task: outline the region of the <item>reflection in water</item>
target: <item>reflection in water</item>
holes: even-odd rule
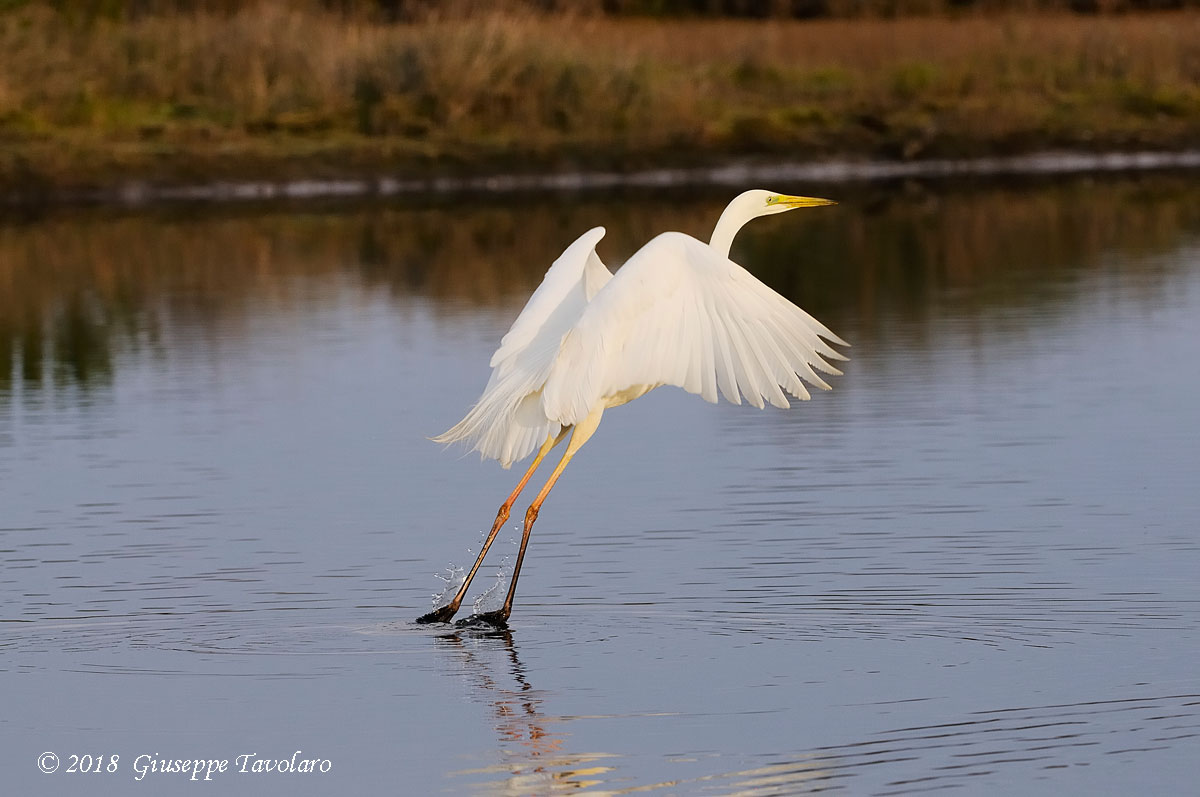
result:
[[[1098,756],[1120,756],[1169,749],[1180,741],[1200,738],[1200,695],[1186,693],[980,710],[945,722],[880,729],[856,741],[814,748],[790,754],[762,753],[755,764],[724,771],[725,755],[673,753],[664,767],[678,775],[666,781],[638,782],[632,755],[568,752],[566,725],[591,718],[547,715],[545,704],[553,697],[534,688],[509,630],[481,632],[457,631],[437,638],[440,647],[456,662],[469,683],[467,694],[490,708],[502,763],[457,771],[454,775],[472,782],[482,793],[503,795],[550,794],[587,790],[589,794],[692,793],[755,796],[816,793],[848,787],[852,793],[895,795],[964,788],[984,776],[1020,769],[1043,771],[1087,765]],[[874,784],[866,791],[855,790],[864,781]],[[873,781],[881,769],[891,776]]]
[[[560,731],[564,718],[545,716],[543,707],[544,697],[529,681],[509,629],[492,630],[460,630],[438,637],[439,646],[450,652],[470,682],[470,695],[489,705],[503,763],[491,767],[462,771],[459,775],[503,775],[503,780],[491,780],[484,784],[490,793],[503,794],[557,793],[588,788],[601,782],[598,777],[612,770],[600,762],[611,756],[601,753],[572,754],[564,751],[565,735]]]
[[[727,197],[720,193],[708,199],[667,195],[633,200],[570,200],[518,207],[373,207],[325,212],[269,210],[255,216],[71,215],[0,227],[0,396],[17,388],[29,393],[107,385],[123,351],[162,352],[162,338],[188,326],[235,335],[263,310],[281,311],[306,301],[306,278],[355,276],[362,284],[397,295],[427,297],[443,308],[465,305],[504,308],[529,292],[560,248],[589,227],[603,223],[610,232],[601,246],[606,261],[617,265],[656,233],[674,228],[706,238]],[[1200,233],[1200,188],[1161,179],[1099,183],[1082,180],[1034,191],[882,192],[842,187],[830,190],[844,201],[837,211],[807,214],[801,224],[758,223],[741,235],[733,255],[773,286],[838,329],[840,318],[852,314],[860,323],[859,336],[886,335],[877,325],[894,313],[920,317],[970,285],[970,301],[1004,306],[1044,302],[1051,313],[1053,276],[1079,268],[1144,267],[1146,257],[1105,258],[1104,253],[1140,256],[1178,246],[1182,237]]]
[[[567,723],[612,717],[565,717],[545,714],[546,695],[534,688],[517,652],[511,630],[460,630],[437,637],[440,648],[450,652],[469,682],[469,695],[490,707],[502,762],[491,766],[461,770],[454,775],[472,780],[484,793],[503,795],[554,794],[585,790],[590,794],[623,794],[665,791],[669,794],[684,786],[691,790],[710,791],[713,787],[728,795],[803,794],[823,791],[838,774],[833,769],[836,757],[824,751],[790,760],[719,774],[691,774],[667,781],[629,785],[632,776],[622,770],[625,760],[613,753],[573,753],[566,749]],[[685,773],[695,766],[714,763],[708,757],[675,756],[671,766]]]

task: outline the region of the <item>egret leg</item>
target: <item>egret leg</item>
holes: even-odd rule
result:
[[[581,423],[576,424],[566,451],[544,486],[528,509],[525,518],[522,540],[514,567],[512,580],[502,609],[477,615],[476,619],[498,625],[504,625],[511,613],[518,578],[525,553],[530,537],[532,527],[538,516],[540,507],[574,455],[594,433],[600,422],[604,407],[592,411]]]
[[[448,622],[458,610],[471,582],[485,557],[498,532],[509,516],[512,505],[518,497],[546,455],[566,436],[568,429],[562,429],[559,433],[550,435],[539,450],[533,461],[513,491],[501,506],[491,529],[475,562],[452,601],[446,605],[419,617],[416,622],[422,624],[438,622]]]

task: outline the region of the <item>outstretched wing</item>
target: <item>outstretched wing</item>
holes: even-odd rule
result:
[[[550,346],[556,351],[562,337],[578,319],[587,303],[613,276],[595,254],[595,247],[606,232],[603,227],[594,227],[570,244],[548,269],[543,279],[501,341],[489,364],[494,370],[493,377],[523,366],[528,367],[529,354],[541,354]]]
[[[715,403],[719,391],[729,401],[740,405],[742,396],[761,409],[765,400],[778,407],[790,406],[783,390],[802,400],[810,397],[803,381],[824,389],[830,386],[815,373],[841,374],[823,359],[846,360],[825,341],[848,346],[825,326],[708,245],[682,233],[664,233],[639,250],[585,308],[576,324],[563,340],[552,365],[542,395],[542,414],[566,427],[579,421],[599,402],[633,388],[675,385]]]
[[[553,263],[491,358],[492,374],[479,400],[462,421],[433,440],[445,443],[466,441],[485,458],[497,458],[505,468],[525,457],[561,426],[541,412],[541,391],[564,336],[577,323],[588,303],[613,276],[596,255],[595,247],[605,233],[604,227],[596,227],[579,237]]]

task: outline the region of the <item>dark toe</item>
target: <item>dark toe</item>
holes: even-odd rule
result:
[[[507,628],[507,614],[502,610],[487,612],[473,615],[457,622],[455,625],[460,628],[482,625],[486,625],[497,628]]]
[[[452,619],[457,609],[449,605],[447,605],[423,615],[415,620],[418,624],[447,623]]]

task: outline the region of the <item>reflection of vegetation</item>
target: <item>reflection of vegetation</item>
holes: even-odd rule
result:
[[[436,311],[465,305],[495,307],[506,313],[536,285],[547,265],[566,243],[595,223],[609,227],[600,249],[606,262],[618,264],[653,235],[669,228],[707,236],[727,197],[700,198],[688,193],[675,202],[669,194],[625,201],[598,198],[512,206],[468,206],[459,201],[428,209],[377,206],[301,212],[267,210],[254,214],[205,216],[68,214],[0,229],[0,393],[12,388],[14,379],[33,390],[58,384],[101,385],[111,377],[121,350],[184,345],[190,338],[235,334],[259,312],[286,312],[310,300],[321,278],[350,274],[364,286],[403,298],[428,298]],[[1043,189],[956,190],[950,193],[836,189],[842,206],[757,222],[747,228],[733,250],[736,258],[836,328],[839,318],[854,316],[866,332],[888,312],[920,318],[930,305],[951,295],[964,309],[1038,301],[1043,289],[1074,269],[1094,269],[1108,252],[1137,255],[1169,250],[1200,230],[1200,185],[1160,178],[1146,181],[1093,182],[1082,180]],[[1114,267],[1138,267],[1136,258],[1116,257]]]
[[[0,317],[0,390],[9,387],[13,377],[32,388],[49,384],[86,386],[108,380],[112,371],[111,336],[120,325],[120,306],[97,303],[83,290],[58,296],[52,304],[30,313],[16,308]],[[48,360],[52,367],[48,373],[44,368]]]

